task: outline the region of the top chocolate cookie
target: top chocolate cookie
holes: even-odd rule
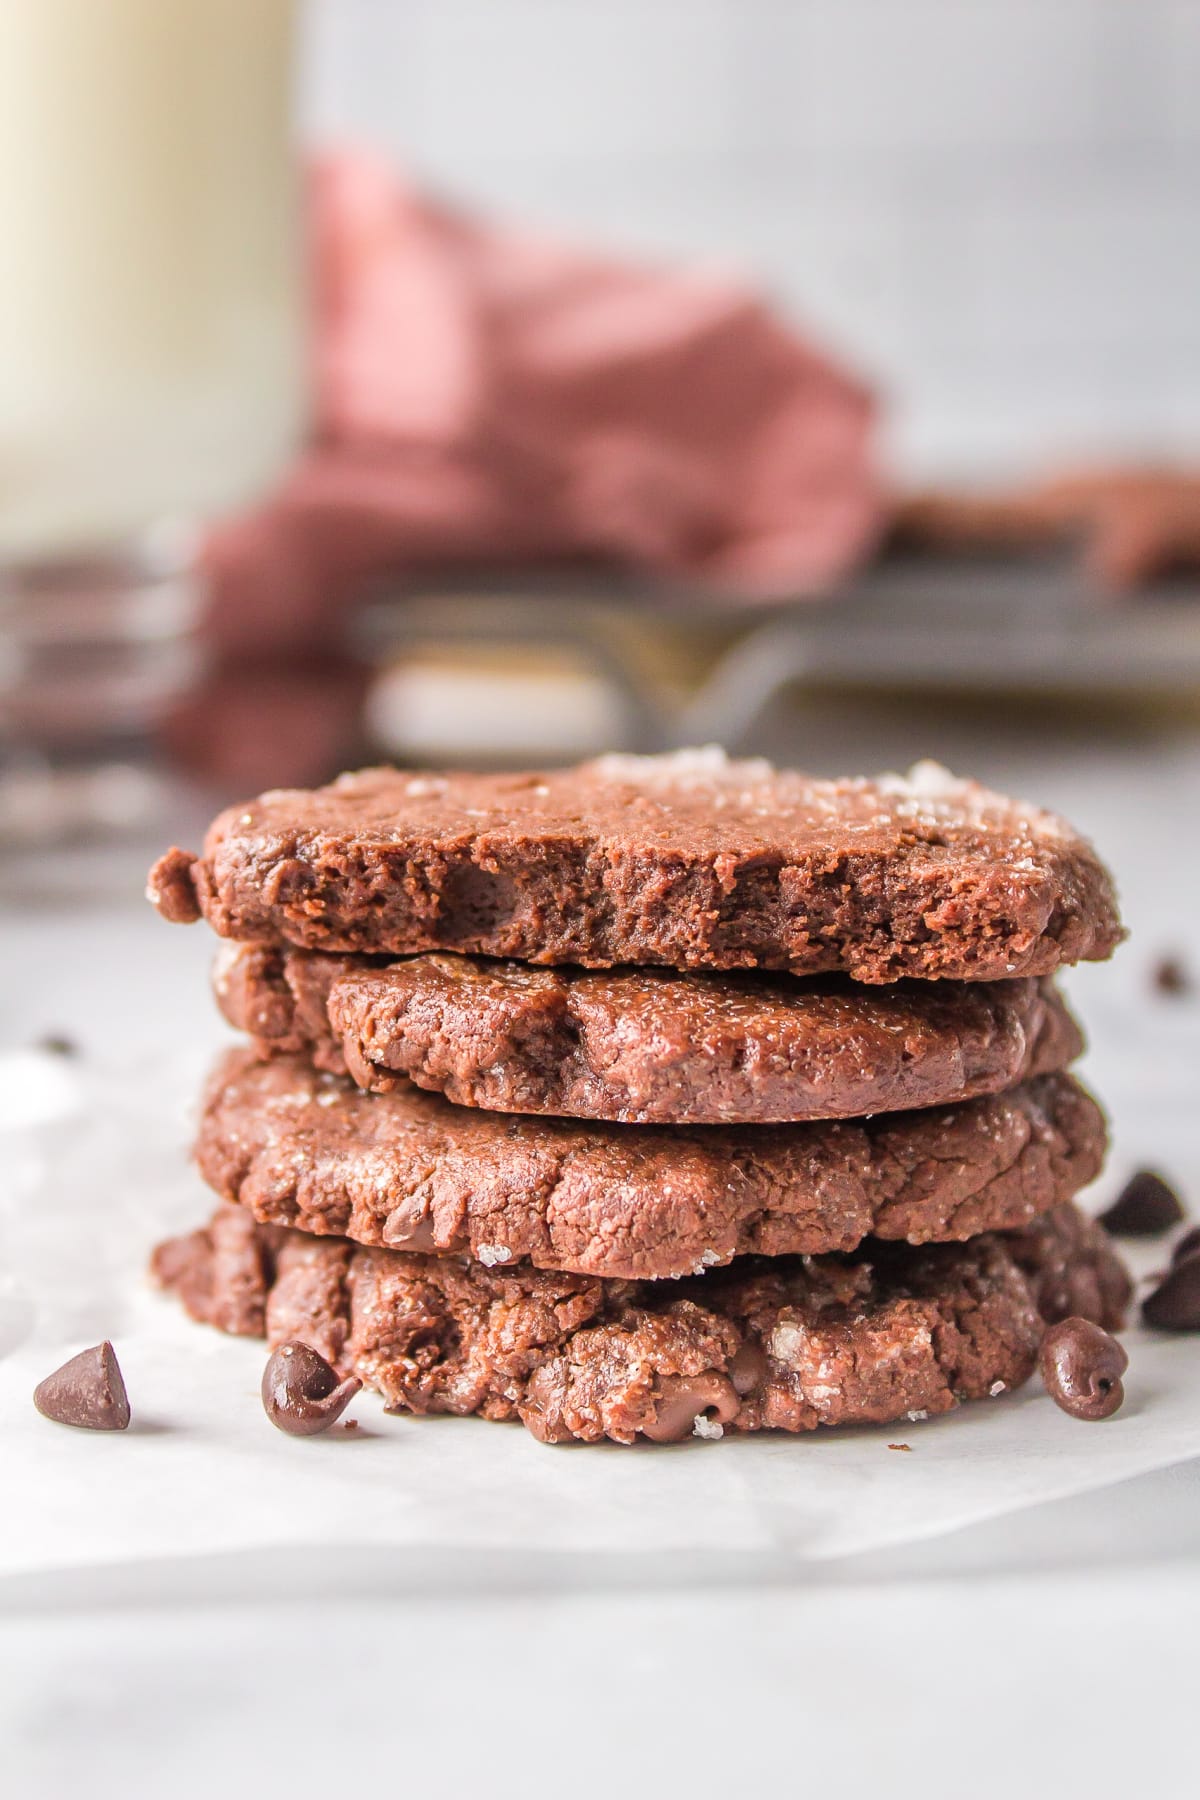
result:
[[[982,980],[1047,973],[1063,964],[1108,956],[1122,935],[1111,878],[1089,845],[1061,819],[953,777],[933,763],[918,764],[909,775],[827,781],[706,750],[658,757],[610,756],[565,771],[516,775],[414,774],[387,768],[348,774],[316,791],[277,790],[221,814],[209,830],[201,858],[170,850],[152,870],[147,894],[165,918],[187,923],[203,915],[220,935],[326,950],[407,954],[439,949],[595,968],[627,963],[693,969],[771,968],[807,974],[841,969],[860,981],[890,982],[904,976]]]

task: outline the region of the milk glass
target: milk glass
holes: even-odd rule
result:
[[[299,440],[305,412],[303,283],[292,123],[293,0],[0,0],[0,754],[41,757],[48,745],[148,730],[187,670],[187,625],[195,600],[191,552],[202,522],[249,503],[270,484]]]

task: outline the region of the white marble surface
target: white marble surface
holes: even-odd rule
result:
[[[803,1571],[762,1563],[653,1573],[607,1558],[586,1569],[549,1560],[539,1574],[479,1562],[414,1570],[385,1558],[348,1558],[317,1568],[299,1556],[212,1559],[0,1582],[0,1728],[10,1792],[61,1795],[323,1794],[370,1779],[437,1797],[485,1785],[489,1794],[677,1790],[705,1794],[813,1786],[825,1794],[1052,1791],[1118,1794],[1138,1783],[1157,1797],[1186,1793],[1200,1577],[1200,1463],[1058,1503],[925,1543]],[[1114,1115],[1113,1178],[1143,1160],[1168,1165],[1200,1201],[1194,1006],[1151,998],[1146,972],[1156,953],[1187,941],[1200,865],[1200,739],[1178,726],[1130,719],[1102,731],[1086,720],[936,718],[881,709],[858,715],[824,703],[772,721],[764,748],[823,769],[896,765],[923,751],[1061,808],[1092,833],[1118,870],[1134,940],[1111,966],[1078,972],[1071,989],[1094,1039],[1087,1072]],[[0,873],[7,1043],[66,1030],[92,1054],[153,1050],[164,1028],[213,1040],[204,933],[167,931],[139,903],[142,851],[127,856],[7,858]],[[79,880],[95,871],[103,891],[84,902]],[[181,801],[179,837],[196,833]]]

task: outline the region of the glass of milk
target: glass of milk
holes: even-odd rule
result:
[[[47,744],[147,731],[188,670],[187,626],[196,600],[190,552],[200,523],[252,502],[273,481],[299,440],[305,417],[305,315],[292,106],[295,0],[0,0],[0,758],[37,771]]]

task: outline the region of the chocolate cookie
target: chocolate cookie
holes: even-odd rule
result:
[[[538,1267],[628,1278],[679,1277],[751,1252],[773,1255],[849,1250],[868,1235],[907,1240],[964,1239],[982,1230],[1019,1226],[1077,1191],[1098,1172],[1105,1145],[1104,1119],[1092,1099],[1067,1076],[1047,1076],[1002,1094],[949,1107],[858,1121],[748,1127],[659,1127],[576,1123],[462,1109],[414,1087],[376,1096],[291,1055],[259,1061],[248,1051],[232,1051],[219,1063],[206,1094],[196,1151],[201,1172],[214,1189],[264,1221],[391,1248],[469,1255],[490,1266],[527,1260]]]
[[[339,1369],[382,1393],[390,1410],[519,1419],[543,1442],[721,1437],[724,1432],[918,1420],[1023,1384],[1035,1366],[1042,1325],[1036,1306],[1037,1254],[1027,1246],[1024,1266],[1005,1237],[988,1233],[964,1245],[911,1248],[870,1244],[854,1257],[758,1259],[698,1279],[641,1284],[519,1269],[485,1269],[466,1259],[379,1251],[255,1224],[240,1208],[222,1207],[208,1228],[161,1245],[151,1271],[197,1318],[231,1332],[309,1344]],[[1101,1231],[1066,1206],[1054,1214],[1053,1244],[1090,1262],[1117,1265]]]
[[[255,944],[227,944],[218,952],[213,989],[228,1021],[256,1036],[261,1050],[305,1050],[322,1069],[349,1073],[362,1088],[388,1093],[407,1077],[461,1105],[503,1111],[658,1124],[748,1123],[846,1117],[935,1106],[1004,1090],[1029,1077],[1062,1069],[1082,1051],[1079,1029],[1051,985],[1026,978],[988,984],[908,982],[872,989],[836,975],[800,981],[785,975],[536,969],[526,964],[430,954],[376,967],[365,960]]]
[[[152,870],[147,894],[165,917],[185,922],[203,914],[223,936],[327,950],[407,954],[441,948],[555,964],[785,969],[804,974],[841,970],[861,981],[890,982],[905,976],[983,980],[1048,973],[1061,964],[1107,956],[1122,935],[1111,880],[1089,845],[1060,820],[922,763],[906,778],[824,781],[703,750],[656,758],[613,756],[568,771],[521,775],[408,774],[387,768],[354,773],[314,792],[280,789],[222,814],[210,829],[200,860],[173,849]]]

